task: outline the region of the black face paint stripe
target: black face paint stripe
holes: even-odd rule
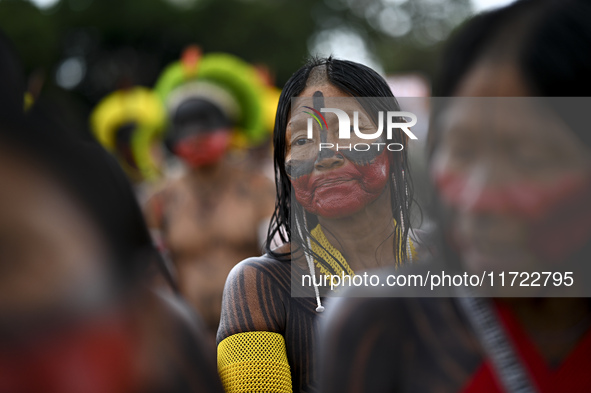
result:
[[[320,151],[319,152],[316,162],[317,163],[324,159],[333,158],[331,157],[335,156],[335,151],[331,149],[324,149]]]
[[[368,165],[374,162],[377,157],[385,153],[386,147],[382,145],[379,150],[374,146],[370,146],[370,149],[366,151],[358,151],[354,149],[343,149],[342,153],[349,161],[353,162],[358,165]]]
[[[311,174],[315,166],[315,159],[309,160],[297,160],[289,160],[286,164],[286,171],[288,175],[291,179],[296,179],[302,176]]]
[[[321,91],[316,91],[313,95],[313,107],[319,112],[321,112],[321,109],[325,107],[325,102],[323,94]],[[327,131],[324,126],[325,125],[321,125],[320,134],[320,139],[321,143],[326,143],[327,141]]]
[[[321,111],[319,110],[325,106],[325,105],[323,93],[320,91],[315,91],[313,95],[313,106],[316,110]]]
[[[313,93],[313,104],[314,108],[320,112],[323,107],[325,107],[325,102],[323,94],[320,90]],[[333,157],[335,152],[331,149],[320,150],[315,162],[317,163],[325,159]],[[327,131],[323,125],[320,130],[320,139],[321,143],[327,143]]]

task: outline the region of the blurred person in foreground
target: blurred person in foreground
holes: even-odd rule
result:
[[[32,124],[3,120],[0,132],[1,143],[0,232],[0,358],[0,392],[171,392],[221,391],[219,381],[214,376],[213,354],[210,347],[204,344],[200,322],[179,300],[152,293],[142,284],[145,268],[159,256],[152,247],[131,190],[115,190],[117,186],[129,185],[115,182],[117,166],[99,149],[73,143],[59,137],[47,122]]]
[[[259,253],[262,246],[259,228],[268,222],[273,210],[274,198],[271,180],[252,168],[245,153],[247,145],[260,143],[265,136],[265,114],[263,110],[263,95],[265,87],[255,69],[240,59],[228,54],[216,53],[202,55],[197,47],[188,47],[180,61],[172,64],[164,70],[155,88],[162,99],[169,118],[166,145],[182,165],[180,173],[175,173],[171,170],[147,202],[145,210],[148,224],[158,242],[169,256],[175,267],[181,292],[203,317],[213,341],[218,327],[223,287],[227,275],[237,262],[254,253]]]
[[[591,95],[591,2],[580,0],[523,1],[473,18],[453,39],[444,58],[439,95],[449,97],[472,97],[453,100],[449,111],[435,112],[431,129],[430,164],[438,208],[446,267],[457,265],[465,272],[486,271],[568,271],[579,266],[578,288],[589,287],[589,259],[591,247],[591,135],[583,107],[591,102],[588,97],[571,99],[570,103],[579,104],[578,112],[568,105],[553,105],[557,99],[518,99],[513,97],[585,97]],[[494,287],[495,298],[464,296],[433,298],[403,298],[410,288],[391,288],[379,292],[379,299],[339,298],[323,326],[321,360],[321,390],[328,392],[591,392],[591,301],[571,286],[547,287],[543,285],[529,288]],[[547,104],[544,111],[510,106],[540,102]],[[443,261],[433,260],[418,272],[434,271]],[[514,297],[524,293],[555,297]],[[367,290],[349,291],[351,295],[368,295]],[[454,112],[454,103],[467,104]],[[500,100],[479,97],[512,97]]]
[[[20,393],[39,392],[71,393],[160,392],[222,392],[221,384],[216,377],[213,350],[203,342],[204,333],[199,320],[179,299],[151,292],[145,282],[147,267],[160,262],[130,185],[114,161],[100,147],[84,144],[69,137],[45,117],[43,102],[38,102],[24,117],[23,113],[23,89],[5,90],[0,97],[0,254],[0,392]],[[20,77],[20,68],[0,75],[3,87]],[[2,64],[10,63],[12,56],[1,47]]]
[[[384,79],[372,69],[350,61],[327,58],[311,60],[292,75],[281,93],[274,130],[274,159],[277,199],[274,215],[268,230],[265,255],[244,260],[232,270],[225,285],[220,326],[217,337],[218,347],[218,368],[226,392],[260,391],[265,392],[317,392],[315,360],[316,325],[324,310],[321,297],[327,293],[317,279],[320,274],[354,275],[372,267],[388,265],[399,266],[416,257],[408,223],[412,189],[405,150],[390,151],[385,148],[361,152],[334,149],[318,150],[320,140],[334,142],[339,138],[337,115],[320,112],[336,103],[347,105],[347,110],[360,112],[364,132],[375,134],[378,114],[361,105],[358,97],[379,97],[380,110],[399,110],[398,103]],[[399,129],[395,131],[390,141],[383,136],[375,137],[373,142],[393,142],[405,147],[407,138]],[[302,289],[302,276],[314,278],[314,285]],[[309,113],[316,113],[319,121],[306,123],[314,117]],[[311,138],[307,133],[306,124],[313,128]],[[276,247],[276,240],[283,243]]]

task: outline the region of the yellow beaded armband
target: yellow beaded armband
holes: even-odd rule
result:
[[[254,331],[252,332],[238,333],[230,336],[221,341],[218,346],[218,371],[226,393],[268,392],[287,393],[292,393],[292,386],[290,369],[287,359],[285,343],[283,336],[277,333],[262,331]]]

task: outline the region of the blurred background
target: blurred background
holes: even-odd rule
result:
[[[268,68],[276,86],[280,87],[310,54],[333,55],[367,64],[385,75],[404,75],[398,95],[406,96],[428,95],[439,52],[450,32],[475,12],[508,3],[504,0],[304,0],[296,1],[274,0],[0,0],[0,26],[13,42],[26,70],[30,91],[35,95],[41,89],[66,107],[77,109],[68,111],[77,129],[84,130],[87,124],[87,116],[99,100],[114,90],[137,85],[152,87],[165,65],[177,59],[186,44],[195,43],[206,53],[214,51],[234,54],[253,64],[263,65]]]

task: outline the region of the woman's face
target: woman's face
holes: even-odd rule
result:
[[[371,142],[380,142],[382,137],[373,140],[357,139],[356,133],[351,133],[351,139],[339,140],[339,124],[337,116],[333,113],[327,112],[322,113],[327,123],[321,127],[315,120],[313,126],[313,138],[309,139],[307,134],[308,120],[313,109],[319,112],[321,108],[330,107],[344,110],[353,120],[353,111],[359,112],[359,130],[367,135],[375,131],[376,127],[359,104],[352,98],[343,99],[347,94],[332,85],[309,86],[302,92],[296,105],[292,105],[291,115],[286,130],[286,151],[285,166],[293,187],[297,201],[310,213],[327,218],[342,218],[358,212],[381,195],[387,187],[390,174],[390,159],[384,148],[375,147]],[[349,144],[354,144],[359,142],[366,143],[373,147],[367,151],[357,151],[349,148]],[[321,142],[324,147],[320,150]]]
[[[2,147],[0,151],[0,314],[24,316],[47,312],[54,309],[83,308],[103,295],[107,285],[107,255],[102,238],[83,210],[45,170],[19,154]]]
[[[514,98],[531,96],[514,67],[482,64],[469,73],[457,92],[458,98],[442,114],[434,125],[441,137],[431,164],[431,173],[445,212],[445,231],[448,241],[459,255],[467,268],[474,271],[491,270],[525,270],[562,261],[582,248],[591,239],[591,210],[588,203],[591,197],[591,156],[589,148],[582,144],[562,120],[551,111],[535,106],[541,101],[529,98]]]

